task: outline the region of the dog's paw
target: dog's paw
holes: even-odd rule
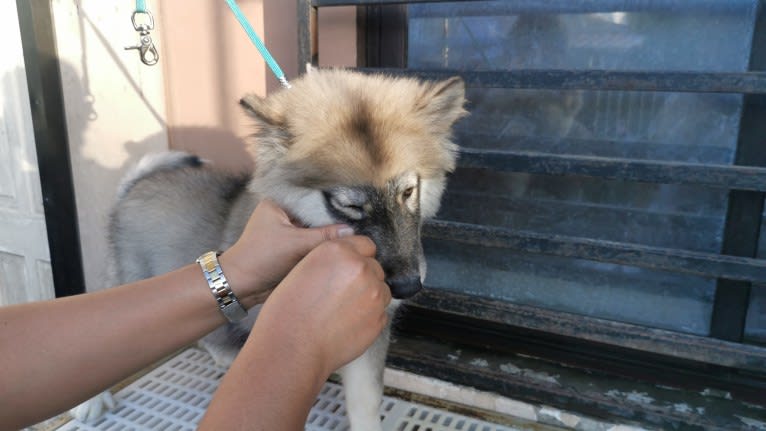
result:
[[[105,391],[100,394],[86,401],[69,411],[70,415],[81,422],[89,422],[97,419],[116,406],[116,402],[109,391]]]

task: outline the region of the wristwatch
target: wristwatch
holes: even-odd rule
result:
[[[229,322],[234,323],[239,321],[246,317],[247,312],[233,292],[228,282],[218,261],[217,257],[221,252],[210,251],[200,256],[196,261],[200,266],[207,281],[209,287],[218,304],[220,310]]]

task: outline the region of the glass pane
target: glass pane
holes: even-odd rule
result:
[[[678,248],[719,254],[721,247],[727,192],[721,189],[710,189],[701,187],[599,180],[595,178],[533,175],[520,173],[501,173],[477,169],[460,169],[451,176],[438,218],[447,220],[495,226],[542,233],[591,238],[669,248]]]
[[[645,1],[641,0],[605,1],[563,0],[559,1],[527,0],[514,2],[496,1],[411,5],[408,10],[410,19],[408,55],[410,67],[446,68],[462,70],[567,69],[734,71],[747,69],[757,0],[702,1],[686,0]]]
[[[693,71],[747,71],[757,0],[709,1],[557,1],[528,0],[520,2],[474,2],[410,5],[408,67],[419,69],[451,69],[471,71],[527,69]],[[732,164],[735,152],[742,105],[742,95],[613,91],[565,91],[468,88],[470,116],[455,127],[459,145],[472,148],[702,163]],[[586,178],[491,172],[478,169],[459,169],[450,179],[439,218],[520,230],[715,253],[720,252],[727,201],[726,190],[692,186],[636,183]],[[553,309],[707,335],[715,282],[709,279],[601,263],[466,246],[445,241],[428,241],[429,285]]]
[[[547,152],[565,154],[704,163],[731,164],[734,158],[742,105],[742,95],[639,92],[594,91],[515,90],[509,89],[468,89],[467,94],[470,116],[456,126],[456,134],[462,146],[485,149]]]
[[[639,268],[582,260],[513,252],[501,249],[489,249],[446,241],[428,240],[424,242],[428,265],[426,284],[430,287],[448,289],[533,306],[703,335],[708,335],[715,287],[715,280],[652,271]]]

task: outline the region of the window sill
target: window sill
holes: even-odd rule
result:
[[[389,351],[388,363],[391,368],[495,394],[496,399],[509,399],[517,403],[515,415],[534,422],[577,430],[606,430],[618,425],[657,429],[743,429],[766,430],[766,408],[734,398],[729,392],[711,388],[695,389],[683,389],[620,376],[605,369],[601,371],[576,367],[520,353],[503,353],[442,341],[429,337],[401,334],[396,335]],[[444,398],[443,392],[425,394],[433,397]],[[386,386],[398,386],[387,379]],[[494,413],[514,413],[495,409]],[[412,392],[414,388],[403,385],[404,389]],[[463,398],[462,404],[472,405]]]

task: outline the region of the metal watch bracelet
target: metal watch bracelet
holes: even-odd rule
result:
[[[220,252],[210,251],[200,256],[196,261],[200,266],[213,296],[216,300],[222,313],[230,323],[238,322],[247,316],[247,312],[233,292],[228,282],[218,261],[217,256],[221,254]]]

